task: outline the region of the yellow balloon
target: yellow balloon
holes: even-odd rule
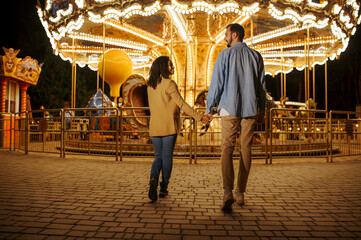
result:
[[[105,52],[105,59],[104,63],[105,67],[105,78],[103,78],[103,55],[99,58],[98,65],[98,69],[100,77],[106,81],[109,84],[111,92],[110,95],[114,97],[119,97],[120,87],[125,80],[131,75],[132,71],[132,63],[129,57],[124,51],[120,50],[109,50]]]

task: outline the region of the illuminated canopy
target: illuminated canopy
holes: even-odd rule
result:
[[[176,68],[175,79],[180,87],[184,87],[184,79],[187,79],[186,88],[191,91],[195,88],[200,91],[208,88],[214,64],[219,52],[226,47],[224,40],[225,26],[230,23],[237,22],[244,26],[246,33],[244,41],[250,46],[259,51],[264,58],[267,74],[276,74],[281,71],[288,72],[295,68],[302,69],[307,65],[311,66],[318,63],[322,63],[329,58],[333,59],[347,48],[350,36],[355,33],[357,26],[360,22],[359,5],[355,0],[263,0],[259,1],[243,0],[233,1],[211,0],[203,1],[175,0],[147,0],[143,1],[125,0],[57,0],[59,1],[47,0],[45,9],[38,8],[38,13],[55,53],[68,60],[75,60],[79,66],[87,66],[96,71],[98,60],[105,46],[105,51],[111,49],[121,49],[129,55],[133,62],[133,72],[145,73],[154,59],[161,55],[171,55]]]

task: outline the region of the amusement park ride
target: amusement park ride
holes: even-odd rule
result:
[[[147,107],[144,91],[146,80],[152,63],[158,56],[169,55],[175,67],[174,78],[182,95],[191,106],[198,104],[204,106],[201,95],[206,93],[210,84],[213,67],[220,51],[226,48],[224,38],[226,26],[231,23],[239,23],[245,27],[245,43],[261,53],[264,59],[266,74],[273,75],[281,74],[281,104],[287,99],[287,83],[286,74],[295,69],[304,71],[304,98],[303,106],[310,108],[315,96],[316,83],[314,65],[325,64],[325,110],[318,110],[327,112],[327,61],[337,58],[347,48],[350,38],[355,32],[361,21],[360,12],[360,4],[355,0],[235,0],[231,1],[221,0],[145,0],[141,1],[129,0],[47,0],[43,8],[38,4],[38,14],[55,54],[72,63],[72,87],[71,108],[76,108],[76,66],[87,66],[98,73],[97,88],[102,95],[104,91],[104,82],[108,82],[116,107],[120,94],[123,98],[123,116],[144,119],[150,115],[144,110],[140,111],[129,108]],[[304,147],[315,148],[318,143],[323,152],[328,152],[327,143],[327,124],[322,127],[325,131],[316,127],[311,131],[311,121],[299,119],[295,121],[287,119],[286,126],[281,122],[269,126],[280,131],[278,139],[288,136],[298,137],[297,144],[286,143],[288,148],[292,145],[295,149]],[[213,133],[219,133],[219,121],[211,125],[210,143],[207,147],[213,147],[219,140],[213,142]],[[310,141],[304,141],[309,136],[316,136],[322,131],[323,138],[309,146]],[[147,120],[138,122],[138,127],[144,130],[147,124]],[[6,83],[2,77],[2,98],[6,95],[4,91]],[[119,142],[117,127],[114,138],[117,147]],[[271,149],[278,149],[273,144],[271,131]],[[65,147],[71,147],[70,141],[66,141]],[[40,67],[32,69],[38,74]],[[8,67],[7,62],[3,61],[2,66]],[[187,139],[192,139],[191,129]],[[309,91],[313,88],[312,97]],[[8,74],[3,71],[1,76]],[[1,111],[5,110],[2,103]],[[25,110],[22,103],[21,111]],[[102,118],[112,118],[106,115]],[[197,125],[192,129],[197,131]],[[268,144],[267,138],[263,143]],[[264,155],[263,149],[259,154]],[[309,111],[307,119],[311,116]],[[299,132],[288,133],[295,130]]]
[[[120,50],[130,57],[132,64],[132,74],[137,74],[146,78],[153,60],[162,55],[170,55],[175,67],[174,78],[187,102],[193,105],[198,94],[208,89],[215,61],[220,51],[225,48],[224,35],[227,24],[237,22],[244,26],[246,32],[244,42],[261,53],[264,58],[266,73],[272,75],[281,74],[281,98],[287,97],[286,74],[296,68],[305,72],[304,84],[305,102],[311,98],[310,93],[310,72],[315,64],[324,64],[327,68],[327,60],[336,58],[348,47],[349,38],[355,33],[357,25],[361,22],[357,0],[261,0],[257,1],[245,0],[226,1],[222,0],[146,0],[142,1],[124,0],[47,0],[44,9],[38,6],[38,14],[53,48],[54,52],[62,58],[73,63],[74,73],[72,82],[73,96],[72,102],[74,103],[76,83],[76,64],[82,67],[87,66],[93,70],[98,70],[99,74],[112,68],[100,63],[101,56],[112,50]],[[112,96],[119,97],[118,88],[126,79],[118,79],[116,88],[111,82]],[[327,78],[325,88],[327,92]],[[313,76],[313,87],[315,82]]]

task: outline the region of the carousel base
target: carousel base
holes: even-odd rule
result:
[[[312,143],[295,141],[292,141],[285,144],[274,144],[267,146],[267,151],[269,154],[272,146],[272,156],[315,156],[326,155],[327,152],[326,147],[326,142],[316,142]],[[77,140],[66,141],[65,146],[65,151],[71,152],[106,155],[116,155],[116,142],[108,139],[107,141],[99,141]],[[197,145],[196,150],[194,145],[192,149],[193,153],[190,153],[190,149],[188,144],[176,144],[174,151],[174,156],[179,157],[188,157],[196,151],[197,152],[197,157],[220,157],[221,153],[221,149],[219,145]],[[148,141],[144,139],[143,140],[139,139],[138,143],[135,141],[122,144],[122,156],[154,156],[153,145]],[[262,158],[266,155],[266,147],[264,143],[260,143],[252,145],[252,156]],[[339,152],[338,146],[333,146],[332,152],[334,154]],[[235,157],[239,156],[239,149],[237,146],[234,152]],[[120,154],[120,143],[118,143],[118,154]]]

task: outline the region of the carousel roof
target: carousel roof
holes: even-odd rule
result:
[[[133,62],[133,71],[142,71],[149,67],[152,61],[160,55],[171,55],[176,67],[176,78],[184,79],[184,70],[189,74],[186,79],[200,79],[197,84],[204,84],[204,89],[209,85],[212,69],[219,52],[226,47],[224,40],[225,26],[230,23],[237,22],[243,25],[246,32],[244,42],[261,53],[264,58],[267,74],[276,74],[281,71],[288,72],[295,68],[301,70],[306,66],[323,63],[329,58],[334,59],[346,49],[351,35],[355,33],[357,26],[360,22],[359,5],[355,0],[263,0],[256,1],[246,0],[229,1],[219,0],[194,1],[178,0],[146,0],[142,1],[122,0],[47,0],[45,9],[38,8],[38,14],[45,29],[55,52],[65,59],[76,62],[81,66],[88,65],[91,69],[96,70],[99,57],[108,49],[121,49],[129,55]]]

